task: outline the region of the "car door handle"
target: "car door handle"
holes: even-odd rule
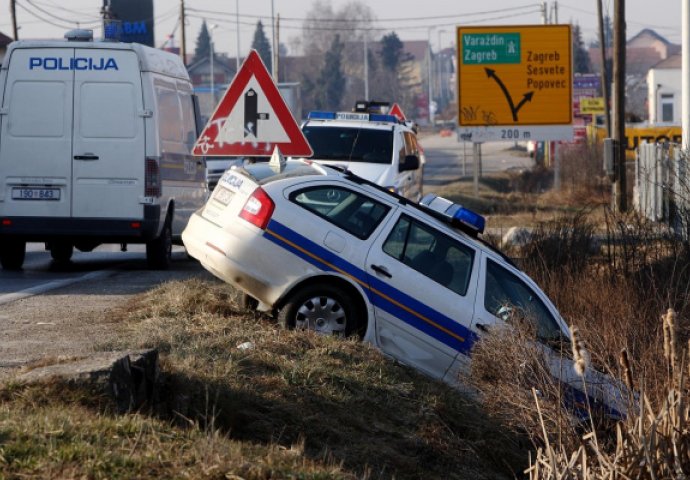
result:
[[[477,322],[476,327],[477,329],[485,333],[489,331],[488,326],[484,324],[478,323]]]
[[[75,155],[73,158],[76,160],[98,160],[100,156],[95,155],[92,153],[86,153],[82,155]]]
[[[388,278],[392,278],[392,274],[388,271],[388,269],[383,266],[372,264],[371,267],[374,271]]]

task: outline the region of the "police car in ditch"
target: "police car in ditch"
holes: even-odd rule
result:
[[[425,161],[423,151],[418,142],[415,129],[411,122],[403,122],[393,115],[386,114],[389,103],[359,101],[352,112],[336,112],[318,111],[310,112],[302,127],[303,132],[314,152],[311,159],[327,165],[342,165],[355,174],[393,191],[411,200],[417,201],[422,198],[423,172]]]
[[[502,323],[507,309],[524,309],[535,322],[538,335],[545,345],[568,338],[568,327],[544,292],[506,257],[480,239],[485,220],[480,215],[432,194],[425,196],[419,204],[342,169],[331,168],[312,161],[283,161],[276,151],[270,162],[233,166],[223,176],[204,208],[194,213],[182,235],[188,253],[213,274],[253,297],[261,310],[275,313],[286,327],[309,329],[326,334],[358,335],[392,357],[431,376],[455,384],[460,371],[467,369],[472,345],[494,325]],[[587,386],[591,395],[599,396],[614,413],[623,411],[621,397],[606,378],[593,371]],[[582,380],[573,372],[572,361],[553,352],[553,375],[574,389],[582,388]]]

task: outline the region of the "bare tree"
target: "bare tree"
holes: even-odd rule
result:
[[[303,93],[304,108],[308,110],[316,105],[314,94],[315,79],[319,78],[326,54],[337,35],[343,44],[342,61],[342,70],[346,77],[345,90],[342,97],[343,104],[347,105],[364,96],[364,39],[370,47],[375,40],[372,30],[374,15],[370,7],[360,1],[352,1],[335,10],[330,1],[316,0],[303,23],[302,40],[301,44],[305,58],[302,80],[304,86]]]

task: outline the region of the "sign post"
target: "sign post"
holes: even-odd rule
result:
[[[458,83],[458,123],[461,138],[471,141],[571,140],[573,135],[572,118],[572,47],[570,25],[534,25],[528,26],[457,27]]]

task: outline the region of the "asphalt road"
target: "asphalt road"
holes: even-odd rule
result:
[[[424,184],[430,186],[438,186],[453,182],[465,177],[472,178],[474,171],[473,152],[472,143],[464,142],[458,142],[455,136],[443,137],[436,135],[430,135],[419,140],[424,149],[426,161],[424,176]],[[531,168],[534,164],[533,159],[528,156],[524,150],[515,148],[514,142],[493,142],[481,144],[482,162],[482,173],[490,173],[508,170]]]
[[[118,245],[103,245],[91,252],[83,252],[75,251],[71,261],[65,264],[58,264],[52,261],[50,254],[41,243],[31,243],[27,245],[26,259],[21,271],[0,270],[0,304],[12,301],[84,281],[95,281],[119,273],[127,272],[135,276],[140,272],[147,270],[145,250],[144,245],[128,245],[128,252],[121,252]],[[186,269],[193,273],[203,270],[195,261],[188,259],[183,248],[175,246],[173,252],[173,265],[171,269],[173,272],[184,264]],[[190,270],[188,263],[192,266]]]

